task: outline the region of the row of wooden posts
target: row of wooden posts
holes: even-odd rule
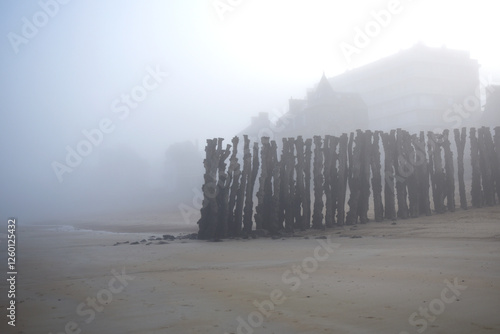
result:
[[[254,230],[267,230],[270,234],[312,228],[320,229],[330,227],[368,222],[370,197],[373,203],[373,219],[378,222],[388,219],[403,219],[455,210],[455,178],[458,182],[460,208],[467,209],[469,202],[474,207],[495,205],[500,198],[500,127],[495,127],[493,137],[488,127],[468,129],[464,128],[453,130],[455,146],[451,144],[450,131],[413,134],[401,129],[388,132],[359,130],[349,135],[316,137],[303,140],[302,136],[282,139],[281,152],[279,159],[277,142],[267,137],[261,137],[261,145],[255,141],[251,152],[249,136],[244,135],[243,152],[243,168],[239,162],[238,155],[239,137],[234,137],[231,144],[223,148],[223,138],[207,139],[203,191],[204,196],[198,234],[199,239],[217,239],[249,235]],[[467,137],[470,145],[471,181],[470,195],[466,193],[464,159]],[[454,153],[458,170],[455,176]],[[258,202],[254,206],[254,193]],[[255,194],[257,177],[258,188]]]

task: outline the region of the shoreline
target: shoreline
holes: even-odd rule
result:
[[[500,331],[497,312],[500,307],[500,206],[492,207],[397,221],[395,226],[390,221],[323,230],[309,230],[297,237],[244,239],[209,242],[201,240],[177,240],[163,244],[112,245],[126,241],[130,242],[151,236],[149,229],[161,230],[160,236],[169,230],[162,217],[146,226],[134,226],[130,220],[125,224],[103,224],[97,220],[67,224],[18,225],[19,246],[18,251],[19,267],[16,298],[18,315],[15,331],[7,327],[5,321],[0,324],[0,331],[7,333],[62,333],[67,323],[74,323],[85,333],[118,333],[133,334],[156,333],[262,333],[385,333],[406,331],[414,334],[426,324],[429,332],[477,333],[484,334]],[[467,286],[456,299],[434,315],[433,322],[419,314],[419,310],[438,305],[443,288],[456,279],[459,285]],[[109,288],[114,276],[131,277],[124,289]],[[88,300],[96,300],[98,310],[91,319]],[[321,245],[331,245],[334,252],[328,253]],[[180,233],[190,231],[183,226],[174,225],[173,230],[183,228]],[[6,253],[1,253],[1,259],[6,264]],[[97,230],[79,229],[85,226]],[[7,306],[0,300],[0,308]]]
[[[470,208],[466,210],[457,209],[456,211],[413,218],[394,220],[396,221],[386,220],[379,222],[372,220],[365,224],[334,226],[329,228],[317,229],[310,228],[303,231],[295,230],[294,234],[301,236],[322,235],[332,232],[336,233],[340,232],[350,236],[358,234],[367,236],[372,235],[392,237],[400,237],[410,233],[414,237],[418,236],[429,237],[446,236],[452,238],[483,238],[500,239],[500,205],[488,207],[478,208]],[[51,224],[30,224],[21,226],[34,228],[43,227],[52,227],[70,231],[74,230],[129,234],[171,234],[176,236],[185,234],[198,233],[198,226],[194,224],[184,224],[180,223],[174,224],[164,223],[170,216],[164,217],[156,215],[152,218],[146,219],[146,223],[135,222],[132,217],[127,220],[120,220],[120,216],[110,219],[96,218],[85,220],[78,220],[70,219],[65,222],[55,222]],[[485,213],[491,214],[492,218],[486,223],[494,229],[495,222],[498,221],[498,233],[488,234],[491,230],[478,228],[475,219]],[[454,229],[455,222],[466,224],[458,229]],[[290,237],[290,233],[282,232],[282,237]],[[227,238],[221,240],[232,240],[241,238]],[[497,221],[493,217],[498,217]],[[157,221],[153,222],[155,217]]]

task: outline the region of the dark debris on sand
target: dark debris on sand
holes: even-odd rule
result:
[[[179,240],[182,243],[186,243],[186,240],[198,240],[198,233],[192,233],[190,234],[175,236],[167,234],[160,236],[162,237],[151,235],[147,240],[143,239],[139,241],[129,242],[131,241],[120,242],[116,242],[113,246],[123,245],[128,244],[133,245],[137,245],[141,244],[146,245],[164,245],[168,244],[173,241]]]

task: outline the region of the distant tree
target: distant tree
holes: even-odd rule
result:
[[[148,179],[150,171],[150,165],[133,149],[125,144],[114,148],[104,149],[100,152],[98,164],[96,170],[97,179],[101,187],[108,187],[115,195],[119,191],[132,191],[141,189],[145,189],[148,185]]]
[[[115,212],[119,210],[135,210],[148,201],[146,195],[148,194],[151,169],[149,164],[139,153],[129,146],[125,145],[121,145],[110,148],[102,148],[88,159],[95,158],[87,167],[80,169],[72,180],[68,178],[69,182],[65,191],[63,200],[69,199],[73,205],[70,209],[74,214],[82,209],[85,213],[102,212]]]
[[[194,196],[193,190],[201,189],[203,181],[203,158],[201,153],[198,149],[196,145],[189,141],[179,142],[170,145],[165,152],[165,176],[168,192],[176,195],[177,199],[182,199]]]

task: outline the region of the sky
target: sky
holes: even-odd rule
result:
[[[250,118],[260,112],[269,112],[274,119],[286,112],[289,97],[302,98],[319,80],[323,73],[330,77],[408,48],[417,43],[470,51],[471,57],[479,61],[482,71],[498,71],[499,48],[496,33],[500,30],[495,1],[452,1],[403,0],[399,1],[273,0],[135,0],[51,0],[25,1],[3,1],[0,5],[0,58],[1,62],[0,137],[0,186],[0,219],[14,216],[31,220],[40,220],[106,208],[107,203],[127,203],[126,193],[138,192],[137,183],[149,189],[167,189],[172,182],[165,177],[165,151],[175,143],[190,141],[202,151],[206,138],[221,137],[229,139],[249,124]],[[126,164],[129,171],[120,180],[118,162]],[[85,152],[78,159],[69,152]]]

